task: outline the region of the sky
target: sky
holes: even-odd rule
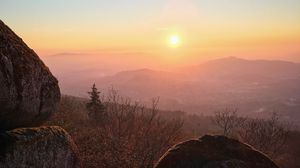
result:
[[[0,0],[0,18],[8,25],[32,48],[42,56],[56,56],[62,53],[92,53],[100,56],[102,55],[132,60],[138,59],[145,63],[154,64],[158,63],[162,66],[170,65],[193,64],[205,60],[229,56],[234,56],[252,59],[280,59],[300,62],[300,0],[146,0],[37,0]],[[176,35],[181,42],[175,47],[171,47],[168,41],[169,37]]]

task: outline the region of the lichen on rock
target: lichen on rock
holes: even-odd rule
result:
[[[80,161],[78,157],[78,152],[77,148],[72,139],[66,131],[61,128],[56,126],[50,127],[24,128],[11,130],[1,134],[0,137],[0,144],[1,148],[0,155],[0,168],[4,167],[7,168],[35,167],[40,168],[40,167],[47,168],[55,167],[58,168],[77,168],[81,166]]]

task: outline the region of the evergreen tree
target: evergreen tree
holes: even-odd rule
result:
[[[96,86],[94,83],[93,85],[90,92],[88,92],[89,96],[90,96],[90,100],[87,104],[86,106],[88,110],[88,114],[90,118],[96,119],[98,120],[103,118],[105,110],[105,108],[103,104],[100,99],[100,93],[96,87]]]

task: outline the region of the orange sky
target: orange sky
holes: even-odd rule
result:
[[[92,0],[88,2],[81,0],[68,1],[64,0],[57,2],[47,0],[39,2],[33,1],[22,2],[15,0],[2,0],[0,4],[0,14],[3,20],[23,38],[28,45],[43,56],[66,52],[78,53],[92,53],[102,55],[123,55],[127,57],[136,57],[155,60],[167,64],[191,64],[205,60],[228,56],[234,56],[255,59],[282,59],[300,62],[300,2],[296,0],[267,0],[263,2],[258,0],[249,1],[243,0],[233,0],[229,2],[222,0],[205,0],[201,1],[191,0],[182,1],[178,0],[147,1],[143,0],[137,2],[132,0],[116,2],[105,0]],[[172,49],[167,42],[168,37],[176,33],[181,40],[180,46]]]

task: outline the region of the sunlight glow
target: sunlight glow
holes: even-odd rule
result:
[[[170,47],[171,47],[175,48],[179,46],[180,42],[180,38],[176,35],[173,35],[169,37],[169,43]]]

